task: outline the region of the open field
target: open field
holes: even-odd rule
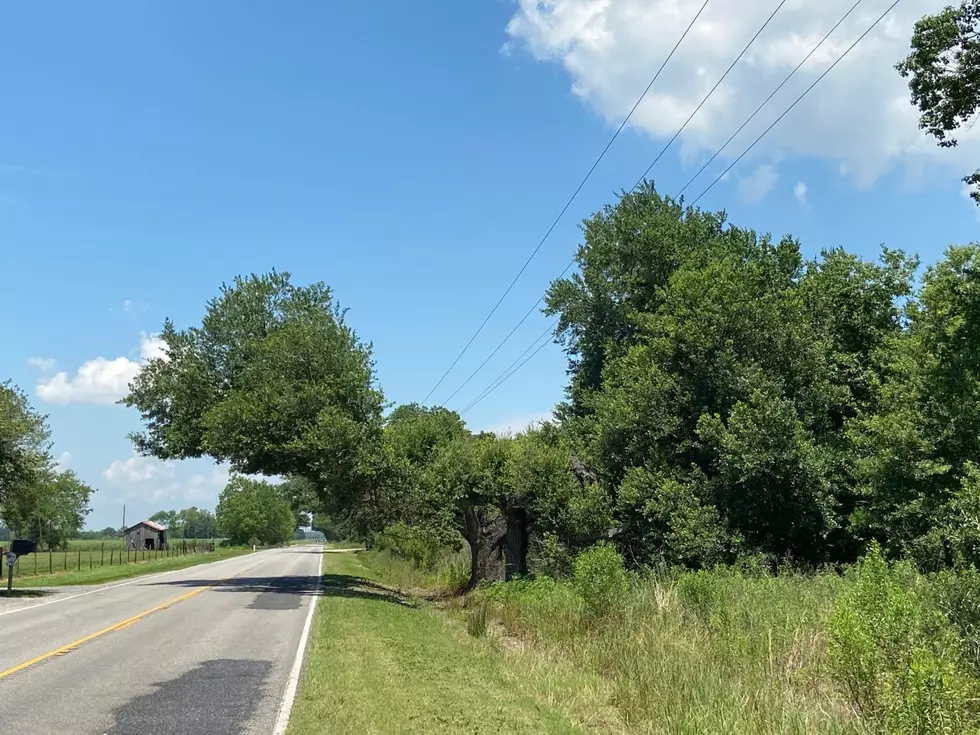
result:
[[[114,547],[118,549],[125,549],[125,540],[122,538],[108,538],[104,539],[71,539],[67,542],[69,551],[81,551],[99,550],[103,547],[107,549]],[[189,545],[219,544],[222,538],[194,539],[190,538],[186,539],[180,538],[175,539],[170,538],[170,546],[176,546],[185,542]],[[5,545],[0,542],[0,546]]]
[[[74,572],[76,574],[101,568],[112,568],[155,563],[182,557],[206,554],[215,548],[210,541],[179,541],[172,543],[168,550],[142,550],[126,549],[120,539],[109,542],[78,541],[70,543],[68,551],[46,550],[21,557],[14,568],[14,579],[44,576],[63,575]],[[0,554],[0,578],[6,579],[7,571],[5,558]]]
[[[79,552],[68,552],[68,569],[59,568],[53,563],[58,551],[49,556],[46,552],[22,557],[15,568],[14,588],[97,584],[146,574],[179,569],[250,553],[252,549],[244,547],[218,547],[209,552],[202,546],[199,552],[179,553],[176,548],[166,552],[141,552],[138,556],[131,552],[128,563],[123,553],[121,564],[118,554],[111,554],[106,550],[105,564],[101,564],[101,551],[80,552],[83,560],[80,570],[77,561]],[[33,573],[35,561],[38,566],[37,574]],[[48,572],[48,564],[52,564],[53,572]],[[108,564],[110,558],[114,559],[115,564]]]

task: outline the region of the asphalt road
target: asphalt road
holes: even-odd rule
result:
[[[75,588],[54,593],[51,597],[12,601],[0,608],[0,720],[5,732],[80,735],[244,735],[273,733],[309,610],[317,590],[320,546],[300,546],[260,552],[178,571],[93,588]]]

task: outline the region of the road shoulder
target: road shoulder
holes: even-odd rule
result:
[[[326,731],[337,734],[370,732],[375,733],[577,733],[586,731],[562,696],[561,669],[529,671],[520,658],[500,651],[490,641],[469,637],[463,628],[430,606],[404,598],[379,583],[354,554],[324,554],[320,604],[315,615],[306,663],[287,732],[291,735],[310,735]]]

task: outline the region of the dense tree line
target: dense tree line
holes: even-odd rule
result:
[[[149,519],[167,527],[169,538],[174,539],[184,538],[193,539],[204,539],[213,538],[217,535],[215,514],[207,510],[194,506],[179,511],[171,510],[161,510],[151,515]]]
[[[851,562],[874,540],[890,555],[910,557],[926,569],[978,562],[980,536],[980,246],[950,246],[940,260],[922,271],[916,258],[886,248],[872,261],[835,247],[807,259],[793,237],[773,238],[727,222],[725,215],[686,207],[645,185],[586,220],[577,273],[551,284],[545,300],[569,359],[567,397],[555,410],[555,420],[511,438],[470,432],[457,414],[441,407],[387,406],[374,376],[370,345],[359,340],[324,284],[299,287],[281,272],[237,279],[208,304],[202,325],[182,331],[165,322],[166,357],[149,361],[125,401],[140,411],[148,428],[133,438],[138,450],[165,459],[207,456],[230,463],[237,472],[289,478],[272,495],[292,508],[294,524],[328,518],[331,530],[396,547],[424,559],[430,547],[468,543],[472,584],[498,573],[508,577],[527,573],[530,548],[540,564],[561,564],[570,551],[609,537],[632,564],[667,563],[700,567],[752,554],[804,564]],[[924,129],[946,147],[957,144],[952,134],[980,111],[980,3],[965,1],[916,23],[909,56],[896,67],[906,77]],[[239,483],[224,502],[244,502],[261,488]]]
[[[70,470],[59,470],[51,453],[50,431],[45,418],[31,407],[25,393],[9,383],[0,383],[0,519],[16,537],[36,539],[44,546],[55,547],[62,546],[80,531],[89,510],[89,500],[92,490]]]
[[[508,577],[527,573],[529,546],[558,553],[612,537],[632,563],[712,564],[752,553],[810,563],[852,561],[870,540],[931,567],[976,559],[980,452],[980,255],[975,245],[951,248],[919,277],[917,259],[885,248],[874,262],[835,248],[807,260],[794,238],[776,239],[727,223],[723,215],[690,209],[645,187],[589,218],[577,257],[581,272],[551,285],[546,299],[569,357],[570,384],[554,421],[513,438],[473,433],[449,409],[403,405],[383,415],[384,399],[373,375],[369,347],[357,339],[325,286],[296,287],[284,273],[239,279],[210,304],[202,327],[180,332],[166,324],[167,358],[152,361],[135,382],[128,402],[143,411],[149,429],[136,446],[162,457],[208,456],[231,462],[237,471],[292,477],[274,494],[288,505],[341,519],[348,533],[371,540],[380,531],[449,545],[465,539],[471,551],[473,583],[501,572]]]

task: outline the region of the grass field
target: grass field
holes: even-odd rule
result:
[[[614,710],[603,702],[605,685],[598,677],[552,662],[517,654],[504,656],[491,640],[468,637],[465,630],[434,609],[405,600],[376,583],[373,573],[352,554],[325,554],[324,559],[324,588],[315,619],[303,677],[287,731],[291,735],[375,733],[565,733],[624,732]]]
[[[79,569],[77,563],[78,551],[68,552],[69,570],[60,569],[52,562],[58,552],[49,557],[47,552],[23,557],[18,561],[18,567],[24,565],[14,577],[14,588],[97,584],[146,574],[179,569],[250,553],[252,549],[243,547],[218,547],[211,551],[202,551],[195,553],[179,554],[175,548],[169,552],[140,553],[138,558],[131,552],[129,562],[119,563],[118,557],[114,555],[116,563],[109,566],[110,551],[106,550],[106,564],[100,566],[101,550],[81,551],[84,561]],[[54,567],[53,573],[48,572],[49,561]],[[38,565],[38,573],[33,573],[35,561]]]
[[[68,542],[68,550],[76,552],[79,550],[85,551],[98,550],[103,547],[107,549],[113,547],[120,549],[125,549],[124,539],[120,538],[113,538],[111,539],[70,539]],[[175,546],[185,542],[189,545],[195,544],[200,545],[212,543],[218,543],[222,540],[218,538],[212,539],[170,539],[171,546]]]
[[[46,550],[21,557],[14,568],[15,580],[73,573],[77,574],[105,567],[121,567],[161,562],[190,554],[199,555],[211,547],[211,540],[187,540],[186,548],[182,540],[173,542],[170,549],[153,551],[126,549],[122,540],[102,541],[72,540],[67,551],[55,550]],[[0,579],[6,579],[7,570],[5,560],[0,555]]]

